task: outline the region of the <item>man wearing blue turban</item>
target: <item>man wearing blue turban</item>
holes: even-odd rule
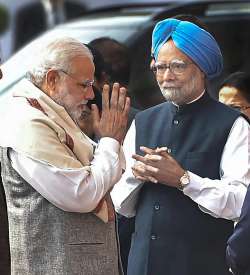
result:
[[[153,30],[152,41],[152,53],[155,60],[153,67],[156,79],[166,102],[139,113],[132,124],[123,144],[126,153],[127,169],[119,183],[113,187],[112,198],[118,212],[128,217],[136,216],[135,229],[129,256],[128,275],[229,275],[225,260],[226,242],[233,229],[233,221],[239,217],[250,178],[249,167],[249,125],[240,113],[212,99],[206,91],[206,82],[221,73],[223,66],[222,55],[218,44],[210,33],[190,22],[173,19],[167,19],[158,23]]]

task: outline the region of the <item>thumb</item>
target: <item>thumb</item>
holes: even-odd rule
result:
[[[93,119],[93,124],[95,125],[99,124],[100,119],[100,115],[99,110],[96,104],[91,104],[91,112]]]

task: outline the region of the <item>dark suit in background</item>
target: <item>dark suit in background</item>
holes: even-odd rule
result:
[[[250,275],[250,187],[248,189],[245,200],[243,206],[242,211],[239,222],[236,226],[233,234],[228,241],[227,252],[226,250],[227,257],[227,261],[234,274],[239,275]]]

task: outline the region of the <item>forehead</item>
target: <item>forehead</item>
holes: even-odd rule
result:
[[[92,79],[94,75],[94,71],[95,69],[93,61],[90,57],[84,56],[78,56],[74,58],[73,58],[71,62],[71,73],[77,75],[90,79]]]
[[[186,55],[177,48],[174,43],[173,40],[168,40],[161,48],[158,54],[158,56],[157,61],[161,61],[168,62],[172,61],[174,59],[179,59],[188,62],[192,62],[192,60]]]
[[[246,101],[238,89],[234,87],[224,86],[219,92],[219,100],[222,102],[226,104],[230,104],[241,103]]]

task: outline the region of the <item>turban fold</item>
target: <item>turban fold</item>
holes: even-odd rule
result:
[[[223,67],[223,60],[221,52],[219,46],[213,36],[209,33],[203,29],[192,23],[187,21],[182,21],[175,19],[166,19],[157,23],[153,31],[152,38],[152,53],[156,61],[158,56],[160,48],[170,39],[172,39],[176,47],[193,60],[201,70],[205,73],[208,78],[212,78],[219,75],[222,71]]]

